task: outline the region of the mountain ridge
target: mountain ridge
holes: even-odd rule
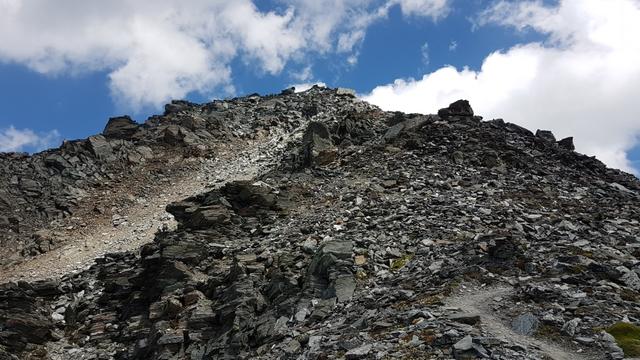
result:
[[[558,140],[546,129],[535,133],[500,119],[483,122],[466,100],[454,103],[432,115],[385,112],[356,98],[348,91],[315,87],[302,93],[283,91],[279,96],[251,96],[201,105],[178,101],[167,106],[164,116],[151,117],[143,126],[123,117],[111,119],[102,136],[66,143],[59,150],[20,159],[46,174],[33,181],[58,181],[66,192],[23,185],[19,176],[13,197],[24,197],[27,205],[6,200],[37,220],[23,224],[26,229],[12,238],[47,256],[34,234],[37,223],[47,230],[46,212],[30,205],[41,201],[52,205],[56,216],[72,209],[67,218],[82,218],[83,203],[89,211],[104,200],[109,209],[93,215],[116,229],[128,227],[128,218],[119,214],[137,202],[144,205],[161,187],[188,188],[185,195],[177,191],[166,210],[170,215],[159,230],[124,251],[97,257],[95,265],[46,280],[13,281],[0,285],[0,358],[82,359],[86,355],[94,358],[145,359],[620,359],[634,350],[616,345],[616,339],[604,330],[622,322],[640,322],[640,181],[632,175],[608,168],[597,159],[573,152],[570,139]],[[64,185],[95,191],[90,185],[101,175],[100,191],[60,210],[55,197],[69,191]],[[78,167],[87,166],[82,177],[71,184],[68,179]],[[174,180],[179,175],[193,181],[190,188]],[[30,262],[20,258],[5,269]],[[135,183],[149,187],[136,193]]]

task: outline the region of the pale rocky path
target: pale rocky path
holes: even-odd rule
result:
[[[570,349],[557,343],[541,338],[522,335],[515,332],[491,307],[497,304],[494,299],[505,299],[513,293],[514,289],[511,287],[502,286],[500,287],[488,287],[486,288],[474,287],[461,288],[459,292],[446,300],[445,304],[447,308],[454,308],[466,313],[480,315],[480,325],[482,329],[498,339],[522,346],[528,350],[530,354],[537,354],[541,359],[556,360],[574,360],[578,359],[589,360],[596,360],[601,358],[587,354],[578,352],[578,349]]]
[[[126,223],[115,226],[110,222],[91,226],[61,247],[11,266],[0,269],[0,283],[23,280],[32,281],[50,278],[58,278],[66,274],[82,271],[92,265],[95,259],[109,253],[136,250],[142,245],[153,241],[156,231],[164,226],[170,229],[175,228],[176,223],[171,214],[165,211],[166,205],[223,184],[228,181],[252,179],[275,164],[290,141],[301,134],[301,128],[289,134],[277,133],[267,139],[250,144],[245,141],[239,146],[232,146],[219,153],[216,159],[205,161],[199,169],[166,187],[156,196],[142,199],[118,215],[126,219]]]

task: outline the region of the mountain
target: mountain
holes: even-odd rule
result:
[[[126,116],[110,119],[101,135],[64,143],[60,148],[37,154],[3,154],[0,159],[0,219],[3,267],[0,278],[0,359],[608,359],[640,355],[640,261],[640,181],[632,175],[608,168],[595,158],[574,152],[572,138],[557,140],[549,130],[531,131],[499,119],[483,121],[463,99],[431,115],[386,112],[356,98],[351,90],[315,87],[299,94],[287,89],[278,95],[250,96],[204,104],[177,101],[167,105],[164,113],[139,125]]]

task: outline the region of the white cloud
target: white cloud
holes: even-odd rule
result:
[[[13,126],[4,129],[0,129],[0,152],[14,152],[28,150],[39,151],[50,147],[60,139],[60,134],[55,130],[51,131],[47,133],[39,134],[30,129],[17,129]]]
[[[449,11],[449,0],[391,0],[392,3],[400,5],[403,14],[408,15],[430,17],[436,20],[447,15]]]
[[[298,81],[307,81],[313,78],[313,74],[312,67],[311,65],[307,65],[299,71],[291,71],[290,74],[291,78]]]
[[[319,86],[320,87],[327,87],[327,85],[323,82],[317,82],[313,83],[302,83],[290,85],[289,87],[293,87],[295,88],[295,92],[302,92],[306,91],[310,89],[315,85]]]
[[[452,40],[449,45],[448,47],[449,51],[455,51],[457,49],[458,45],[458,43],[456,41]]]
[[[552,129],[557,137],[574,136],[578,151],[596,156],[610,166],[629,171],[635,170],[625,154],[637,143],[640,132],[640,109],[637,105],[637,97],[640,92],[640,41],[640,2],[633,0],[561,0],[557,6],[547,8],[541,1],[499,2],[480,15],[482,25],[490,22],[522,29],[530,28],[549,35],[549,44],[532,43],[516,46],[503,52],[494,52],[487,57],[479,71],[444,67],[419,79],[397,80],[392,84],[375,88],[365,99],[386,109],[428,113],[435,111],[462,97],[469,100],[477,113],[488,118],[497,117],[532,128]]]
[[[158,107],[171,98],[182,98],[192,91],[208,94],[217,89],[234,88],[230,64],[239,57],[247,66],[264,73],[280,74],[289,62],[302,63],[309,53],[345,53],[347,63],[356,63],[358,50],[370,25],[386,16],[390,7],[398,5],[406,16],[425,16],[436,20],[446,14],[448,0],[278,0],[283,6],[273,11],[260,11],[251,0],[158,0],[150,2],[131,0],[56,0],[0,0],[0,62],[11,62],[23,64],[38,72],[54,75],[98,71],[108,71],[111,92],[121,103],[135,109],[150,105]]]

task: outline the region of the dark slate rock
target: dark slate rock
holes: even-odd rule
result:
[[[318,122],[310,122],[303,137],[303,153],[304,163],[306,166],[315,165],[325,165],[334,161],[337,156],[337,150],[333,144],[330,132],[328,128],[324,123]]]
[[[105,137],[109,138],[122,139],[129,139],[139,130],[139,125],[128,116],[122,116],[120,117],[116,117],[110,118],[102,133]]]
[[[557,143],[559,147],[570,151],[574,151],[575,149],[574,143],[573,141],[573,137],[568,137],[560,140]]]
[[[538,129],[536,132],[535,136],[540,138],[549,142],[556,142],[556,139],[553,133],[549,130],[542,130]]]
[[[471,106],[467,100],[458,100],[448,106],[449,107],[438,110],[438,116],[444,119],[447,119],[453,116],[466,117],[473,117],[474,113]]]

